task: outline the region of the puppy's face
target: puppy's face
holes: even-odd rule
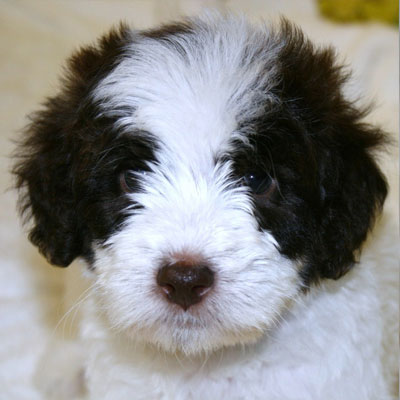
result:
[[[112,328],[170,351],[180,350],[189,354],[256,340],[277,322],[294,297],[322,278],[336,279],[347,272],[372,223],[375,211],[383,204],[387,185],[368,152],[382,141],[382,133],[360,122],[362,114],[340,94],[343,78],[329,50],[316,50],[299,32],[284,21],[277,32],[252,27],[241,20],[221,18],[207,21],[197,20],[138,34],[124,27],[102,39],[97,47],[85,48],[72,57],[65,88],[34,116],[22,148],[22,160],[15,167],[19,187],[26,189],[21,198],[21,207],[35,219],[30,238],[54,265],[67,266],[75,257],[85,257],[96,280],[96,297]]]

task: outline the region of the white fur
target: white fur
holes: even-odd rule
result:
[[[278,49],[266,41],[266,28],[252,28],[241,19],[216,21],[210,18],[207,25],[197,21],[198,33],[191,42],[181,37],[180,42],[188,57],[180,57],[163,43],[137,37],[133,32],[131,53],[96,89],[94,98],[101,103],[104,114],[117,114],[125,135],[135,128],[150,132],[158,140],[157,163],[149,165],[151,171],[142,177],[142,191],[131,196],[144,209],[132,210],[121,231],[110,237],[105,246],[96,246],[92,295],[85,306],[81,335],[86,355],[86,378],[90,399],[137,400],[213,400],[217,399],[320,400],[383,400],[388,398],[381,365],[382,318],[375,276],[377,262],[368,252],[357,267],[338,282],[330,281],[306,295],[302,295],[297,263],[282,257],[273,236],[258,230],[248,193],[233,182],[230,163],[214,164],[215,156],[229,150],[229,141],[234,137],[246,142],[247,133],[238,129],[240,122],[258,115],[261,103],[278,101],[269,93],[277,79],[272,60]],[[157,288],[155,276],[162,260],[182,251],[198,254],[210,261],[216,275],[215,287],[203,302],[185,311],[166,301]],[[217,22],[219,35],[209,33]],[[247,58],[241,57],[245,47],[249,52]],[[130,115],[126,112],[127,107],[136,111]]]
[[[229,142],[233,137],[246,142],[246,134],[238,129],[239,122],[257,115],[262,109],[258,106],[271,98],[270,91],[275,81],[271,58],[277,49],[265,38],[272,37],[263,29],[254,29],[242,19],[213,20],[209,18],[206,22],[196,21],[196,33],[189,40],[183,36],[178,41],[187,56],[178,56],[176,48],[151,39],[136,39],[129,54],[97,87],[93,98],[102,102],[104,114],[119,113],[119,123],[127,134],[136,127],[155,135],[159,148],[156,153],[157,164],[149,164],[151,171],[141,178],[142,191],[131,196],[136,203],[144,206],[143,210],[133,210],[122,231],[111,237],[104,248],[97,248],[95,265],[99,300],[114,328],[126,332],[137,340],[142,339],[168,351],[180,351],[189,354],[212,350],[228,345],[253,341],[276,323],[283,310],[297,294],[300,284],[297,274],[297,265],[281,256],[271,234],[260,232],[252,212],[251,201],[245,190],[236,186],[231,177],[230,163],[215,164],[215,157],[229,150]],[[167,302],[155,287],[155,279],[161,260],[180,252],[198,254],[210,262],[216,274],[217,283],[202,305],[183,312]],[[126,109],[135,109],[134,115],[127,115]]]
[[[179,352],[171,353],[110,331],[108,319],[100,314],[94,297],[87,303],[82,331],[83,347],[87,353],[86,377],[91,394],[90,399],[118,399],[207,400],[220,399],[317,400],[321,399],[340,400],[360,400],[391,399],[383,372],[382,360],[388,360],[382,349],[382,326],[385,320],[396,315],[390,286],[380,287],[380,280],[387,280],[391,276],[394,283],[396,248],[385,246],[386,255],[379,247],[385,240],[377,240],[364,254],[359,265],[339,281],[329,281],[305,296],[298,297],[295,305],[282,316],[281,323],[269,331],[254,344],[230,346],[205,354],[189,357]],[[383,274],[382,278],[377,279],[378,274]],[[397,352],[395,347],[390,352]]]
[[[266,27],[256,29],[247,23],[244,18],[216,18],[211,16],[193,20],[196,32],[189,40],[185,36],[177,37],[176,42],[185,50],[185,56],[179,56],[175,47],[167,45],[163,42],[138,37],[132,32],[133,45],[129,48],[130,54],[101,83],[96,89],[93,97],[103,105],[104,114],[119,116],[118,124],[126,128],[127,133],[136,127],[150,132],[166,145],[173,154],[193,161],[196,170],[199,169],[197,153],[200,149],[207,152],[207,159],[215,152],[227,150],[228,140],[234,138],[246,140],[243,132],[237,131],[238,123],[255,117],[264,110],[267,101],[277,101],[270,92],[277,80],[274,59],[279,48],[279,41],[274,40],[273,33]],[[129,115],[127,109],[136,111]]]

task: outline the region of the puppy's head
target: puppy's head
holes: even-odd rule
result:
[[[34,221],[29,237],[53,265],[67,266],[77,257],[85,258],[96,280],[96,296],[112,327],[136,338],[168,350],[192,353],[255,340],[273,325],[296,294],[322,279],[338,279],[349,270],[386,195],[386,183],[370,154],[383,140],[382,132],[361,122],[363,113],[343,97],[342,88],[345,78],[330,49],[315,49],[298,29],[283,21],[279,29],[257,28],[238,18],[194,19],[157,30],[137,32],[122,26],[101,39],[96,46],[80,49],[69,61],[68,72],[58,96],[50,97],[28,127],[15,172],[21,193],[21,211]]]

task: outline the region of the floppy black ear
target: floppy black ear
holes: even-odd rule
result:
[[[72,128],[73,105],[67,103],[62,96],[48,99],[44,109],[32,116],[32,120],[25,133],[26,137],[20,148],[21,154],[13,172],[17,175],[17,185],[22,191],[19,198],[20,210],[25,217],[33,219],[33,225],[30,231],[29,238],[33,244],[37,246],[50,263],[61,266],[68,266],[75,258],[81,254],[81,247],[83,230],[76,211],[76,201],[73,191],[73,170],[74,156],[72,147],[68,140],[68,130]]]
[[[338,279],[348,271],[355,262],[357,252],[361,247],[374,223],[375,218],[381,210],[387,194],[387,186],[385,178],[377,166],[370,152],[383,143],[383,134],[377,129],[358,122],[360,112],[352,109],[353,116],[347,113],[337,118],[329,147],[322,152],[323,157],[320,162],[320,173],[321,219],[318,227],[319,233],[319,240],[312,256],[316,264],[320,266],[317,274],[324,278]]]
[[[354,263],[359,250],[374,222],[375,217],[382,207],[387,193],[387,184],[373,157],[374,151],[380,149],[386,142],[386,135],[379,129],[363,122],[368,110],[362,110],[343,95],[343,86],[349,76],[341,65],[337,64],[335,51],[331,48],[318,48],[307,39],[297,27],[283,19],[281,27],[282,50],[279,57],[281,82],[280,86],[280,95],[289,119],[297,122],[292,129],[303,142],[302,149],[293,154],[292,159],[301,154],[305,161],[299,161],[303,171],[308,171],[302,179],[306,179],[309,190],[302,194],[313,201],[302,222],[309,235],[304,239],[306,250],[303,254],[305,263],[302,273],[305,284],[324,278],[338,279],[349,270]]]
[[[66,267],[77,257],[87,255],[90,251],[90,234],[86,227],[84,215],[80,215],[78,211],[81,193],[75,187],[76,176],[79,172],[78,164],[84,157],[81,143],[85,134],[84,128],[93,117],[88,101],[90,92],[95,86],[118,62],[130,35],[128,28],[122,25],[118,29],[101,38],[96,46],[89,46],[78,51],[70,59],[67,65],[67,73],[62,82],[62,87],[59,94],[48,99],[44,104],[42,109],[31,116],[31,122],[27,127],[16,154],[17,161],[13,169],[16,179],[16,186],[20,190],[19,205],[21,214],[25,216],[26,221],[31,220],[32,224],[29,237],[32,242],[48,260],[51,264]]]

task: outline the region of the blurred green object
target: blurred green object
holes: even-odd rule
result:
[[[397,0],[317,0],[321,14],[326,17],[339,22],[369,21],[372,20],[398,25],[399,21],[399,4]]]

